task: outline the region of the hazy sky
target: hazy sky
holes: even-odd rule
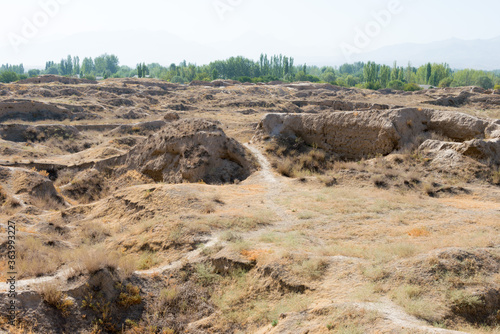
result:
[[[80,33],[90,32],[131,31],[168,32],[186,41],[213,47],[222,46],[230,48],[226,42],[259,35],[292,47],[313,50],[316,55],[326,57],[340,50],[342,43],[355,46],[356,29],[365,30],[375,21],[374,12],[386,12],[392,4],[399,9],[389,18],[382,15],[385,27],[379,24],[380,32],[375,26],[368,45],[361,51],[369,51],[384,46],[407,42],[424,43],[452,38],[467,39],[487,39],[500,36],[498,17],[500,10],[500,0],[465,1],[461,0],[302,0],[146,0],[139,1],[123,0],[118,1],[92,0],[0,0],[0,63],[18,63],[22,61],[33,65],[37,51],[34,47],[26,48],[24,44],[41,45],[45,42]],[[36,17],[42,22],[37,32],[25,40],[17,51],[13,52],[11,40],[22,35],[27,22],[36,23]],[[45,21],[41,3],[56,2],[62,3],[51,18]],[[259,53],[263,46],[257,36],[244,41],[247,47]],[[201,55],[190,55],[188,51],[185,59],[199,62],[205,60]],[[83,39],[83,44],[92,42]],[[45,58],[37,63],[43,64]],[[102,46],[102,52],[108,51]],[[254,57],[254,53],[245,56]]]

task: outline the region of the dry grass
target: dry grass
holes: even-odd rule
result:
[[[284,185],[278,197],[269,199],[266,185],[254,184],[252,179],[233,185],[215,187],[204,185],[155,185],[156,189],[139,187],[125,191],[129,185],[152,183],[136,172],[129,172],[119,179],[98,183],[120,191],[106,201],[96,201],[108,192],[92,192],[92,198],[84,196],[91,177],[76,176],[70,171],[61,172],[56,183],[63,191],[72,179],[76,199],[82,202],[96,202],[94,206],[82,206],[63,217],[68,230],[63,241],[59,235],[20,237],[19,262],[21,277],[52,274],[64,265],[73,266],[83,272],[94,272],[105,267],[118,268],[122,278],[130,277],[136,269],[148,269],[160,263],[161,259],[176,260],[189,250],[200,235],[218,234],[221,244],[203,250],[200,258],[213,256],[223,244],[259,266],[270,264],[282,265],[288,274],[315,288],[301,295],[279,290],[272,278],[259,276],[258,270],[233,272],[226,276],[218,275],[209,263],[191,264],[166,276],[156,275],[149,282],[168,282],[152,292],[158,299],[157,307],[149,309],[144,321],[136,324],[130,320],[126,323],[125,333],[144,333],[150,331],[169,333],[185,331],[179,321],[194,322],[187,314],[214,315],[210,320],[213,332],[257,331],[260,326],[279,325],[296,316],[308,323],[296,323],[297,332],[312,324],[321,326],[318,332],[347,333],[373,332],[380,315],[355,308],[331,307],[332,303],[349,303],[353,294],[358,293],[363,300],[382,302],[388,296],[409,313],[426,320],[442,322],[442,312],[448,303],[460,307],[476,302],[463,287],[484,287],[499,281],[498,277],[489,275],[443,275],[438,281],[424,286],[404,278],[392,280],[393,268],[434,250],[447,247],[474,248],[494,247],[500,243],[498,232],[498,192],[490,185],[500,183],[498,170],[487,171],[488,190],[474,178],[446,175],[429,167],[426,158],[410,146],[394,159],[380,157],[366,161],[335,161],[321,150],[307,145],[299,139],[291,142],[268,142],[267,152],[274,167],[283,175],[294,178],[304,177],[303,182],[279,178]],[[220,105],[246,94],[246,89],[260,91],[258,98],[280,107],[281,87],[253,86],[251,87],[226,87],[217,92],[218,97],[188,115],[224,121],[228,126],[227,133],[239,140],[249,140],[254,134],[253,124],[258,123],[263,114],[243,115]],[[440,188],[436,184],[472,187],[474,194],[447,198],[428,198]],[[120,287],[119,303],[124,307],[140,303],[140,290],[125,284]],[[378,96],[370,97],[378,102],[403,105],[420,104],[419,96]],[[54,147],[40,148],[41,155],[61,154],[78,148],[80,143],[65,141],[58,144],[49,140]],[[477,333],[499,333],[495,328],[446,323],[451,328]],[[18,160],[34,159],[40,145],[19,149]],[[21,208],[7,196],[2,197],[2,212],[15,213]],[[104,133],[88,133],[86,141],[95,144],[109,140]],[[62,301],[61,292],[51,288],[46,294],[52,306]],[[48,239],[68,242],[74,250],[45,245]],[[110,113],[98,120],[84,120],[71,123],[115,123]],[[197,88],[175,93],[175,98],[190,101]],[[14,181],[14,193],[30,185],[27,177]],[[190,307],[196,301],[204,302],[211,311],[206,314]],[[493,115],[499,110],[462,110],[466,112]],[[170,103],[171,96],[157,97],[161,101],[158,107]],[[38,206],[48,209],[54,207],[41,198]],[[93,152],[84,152],[79,157],[90,160]],[[37,231],[36,226],[22,226],[23,231]],[[176,321],[167,324],[169,313],[175,314]],[[280,210],[280,224],[273,225],[278,216],[274,210]],[[54,212],[45,212],[47,219],[58,214]],[[415,145],[427,138],[415,138]],[[214,88],[203,92],[215,95]],[[67,99],[60,98],[58,102],[69,103]],[[120,249],[125,255],[110,250]],[[279,317],[286,312],[286,321]],[[308,309],[314,300],[314,310]],[[185,297],[192,292],[192,300]]]
[[[111,234],[110,228],[101,222],[92,221],[90,222],[86,222],[81,225],[79,231],[79,236],[81,243],[91,245],[99,244],[103,242],[107,238],[112,235]]]
[[[118,263],[120,271],[121,277],[122,279],[126,279],[130,277],[138,268],[139,266],[139,262],[136,256],[134,255],[127,255],[129,256],[124,256],[120,258]]]
[[[209,217],[207,222],[210,227],[232,231],[246,231],[253,230],[260,227],[271,224],[275,219],[275,215],[271,211],[267,210],[258,210],[252,214],[233,216],[229,216]]]
[[[351,334],[361,334],[365,333],[373,326],[375,322],[381,318],[380,314],[374,311],[366,311],[363,309],[359,309],[348,307],[335,309],[329,317],[328,323],[325,326],[328,331],[333,331],[334,333]]]
[[[236,271],[221,281],[212,295],[212,300],[221,311],[224,318],[231,323],[238,324],[245,322],[251,323],[255,326],[258,325],[269,324],[274,321],[278,321],[279,315],[283,313],[304,311],[308,306],[311,301],[307,296],[299,294],[290,293],[280,297],[274,292],[262,293],[258,296],[253,292],[262,288],[263,282],[251,274],[239,271]]]
[[[162,263],[156,254],[157,253],[151,252],[143,252],[139,257],[137,261],[137,269],[142,270],[146,270],[154,267],[160,263]]]
[[[69,299],[67,295],[60,291],[60,288],[54,283],[45,283],[39,286],[38,285],[38,290],[42,297],[45,302],[52,307],[58,309],[61,313],[63,317],[68,317],[74,304],[73,300]]]
[[[294,162],[292,158],[286,158],[281,160],[280,159],[277,163],[277,167],[276,168],[279,174],[280,174],[287,177],[295,177],[297,172],[297,167]]]
[[[332,168],[333,163],[325,151],[319,149],[314,145],[309,147],[300,137],[293,140],[285,138],[278,138],[266,143],[265,149],[270,155],[273,165],[280,174],[284,176],[293,178],[298,177],[315,174],[322,174],[328,169]]]
[[[60,186],[68,184],[73,179],[75,175],[75,171],[74,171],[70,169],[64,169],[66,170],[59,171],[57,176],[57,180],[54,183],[55,186]]]
[[[49,210],[56,211],[61,209],[64,208],[64,204],[62,198],[60,198],[48,195],[42,195],[40,196],[35,196],[31,197],[30,204],[43,210]]]
[[[324,274],[327,269],[329,264],[326,259],[318,258],[314,258],[310,259],[304,259],[300,261],[296,261],[292,266],[292,271],[296,276],[304,277],[309,280],[317,280],[322,278]]]
[[[445,309],[441,303],[436,303],[436,298],[433,298],[424,292],[424,288],[420,286],[407,284],[404,284],[397,287],[392,293],[392,297],[396,303],[403,307],[407,313],[430,322],[433,323],[441,321],[445,314]]]
[[[119,267],[121,255],[117,252],[108,250],[103,245],[97,245],[92,248],[81,248],[76,250],[71,254],[72,264],[73,268],[77,271],[84,271],[92,274],[102,269],[107,268],[111,270],[115,270]]]
[[[20,240],[18,251],[18,258],[17,265],[18,273],[20,278],[35,277],[52,274],[62,265],[64,256],[65,256],[66,252],[44,244],[41,239],[29,236]]]
[[[6,197],[6,199],[1,207],[2,211],[2,213],[8,216],[12,216],[13,215],[21,209],[21,203],[18,199],[11,197]]]

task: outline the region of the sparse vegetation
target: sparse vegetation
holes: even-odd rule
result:
[[[37,119],[37,124],[75,126],[75,136],[55,135],[49,131],[33,132],[28,142],[5,141],[0,147],[6,166],[0,168],[1,218],[15,221],[18,278],[49,282],[39,292],[44,302],[38,310],[26,309],[41,324],[30,324],[38,333],[63,320],[90,332],[158,333],[205,332],[256,332],[264,329],[339,333],[404,332],[393,318],[402,317],[418,330],[419,323],[405,313],[426,321],[431,326],[481,333],[495,333],[499,318],[484,302],[496,297],[498,257],[498,166],[495,158],[485,159],[464,155],[457,150],[433,152],[418,148],[429,139],[446,148],[464,144],[457,126],[449,126],[454,132],[425,131],[420,115],[428,112],[428,102],[453,100],[465,90],[469,98],[463,105],[439,106],[435,109],[474,115],[483,120],[500,115],[492,102],[498,95],[477,88],[417,91],[416,84],[432,85],[449,77],[449,86],[456,86],[455,78],[469,80],[460,73],[447,73],[447,66],[429,64],[424,70],[383,67],[372,62],[318,72],[312,65],[286,77],[242,77],[249,85],[234,84],[226,80],[179,86],[148,78],[109,79],[97,84],[18,84],[1,86],[14,101],[28,98],[36,104],[43,96],[44,108],[65,107],[63,118]],[[347,158],[323,141],[315,142],[305,133],[275,138],[258,125],[265,113],[312,117],[321,113],[349,118],[392,114],[394,105],[413,106],[407,118],[395,114],[396,129],[416,133],[389,154],[366,152],[356,158]],[[171,108],[179,111],[180,122],[193,129],[174,136],[181,127],[171,118],[172,132],[147,128],[145,121],[159,121]],[[326,85],[292,84],[252,85],[253,80],[317,79],[348,86],[359,85],[362,89],[347,90]],[[218,141],[223,130],[227,137],[218,163],[211,163],[212,148],[205,140],[192,144],[191,137],[205,131]],[[174,81],[189,82],[187,75],[206,81],[223,73],[206,73],[176,65]],[[154,146],[148,159],[131,168],[128,153],[146,142]],[[242,162],[252,166],[251,175],[228,177]],[[365,90],[392,86],[416,93]],[[32,120],[13,119],[4,124],[32,125]],[[219,123],[184,121],[192,117],[205,118]],[[384,138],[378,125],[373,125],[375,138]],[[248,151],[228,137],[248,143]],[[0,269],[7,269],[6,256],[0,258]],[[160,67],[148,66],[151,75],[156,76]],[[483,136],[472,130],[465,140]],[[352,138],[363,138],[352,126]],[[149,139],[166,137],[161,145]],[[174,68],[162,72],[167,80]],[[221,176],[215,181],[204,174]],[[489,121],[489,134],[496,126]],[[15,156],[18,165],[8,165]],[[127,126],[117,130],[115,123]],[[315,131],[316,124],[304,131]],[[370,310],[380,308],[382,315]],[[200,175],[192,171],[200,166]],[[386,145],[396,145],[391,138]]]
[[[74,301],[68,298],[68,296],[59,290],[59,289],[55,284],[51,283],[45,283],[39,286],[39,291],[45,302],[52,307],[53,307],[60,311],[63,317],[68,317],[71,311],[71,309],[74,305]]]
[[[131,284],[124,286],[120,283],[117,283],[116,289],[120,291],[119,297],[117,302],[119,306],[126,308],[134,305],[141,304],[142,300],[140,293],[140,288]]]

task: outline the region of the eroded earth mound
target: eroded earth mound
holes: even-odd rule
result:
[[[231,183],[237,180],[245,180],[254,169],[252,159],[243,146],[233,139],[227,137],[218,123],[197,119],[186,119],[171,123],[166,126],[130,151],[125,160],[126,169],[135,169],[148,176],[157,182],[175,183],[203,181],[210,184]]]
[[[420,148],[436,152],[450,149],[459,153],[484,162],[488,161],[495,164],[500,164],[500,124],[496,121],[482,119],[466,114],[417,108],[403,108],[384,111],[373,110],[369,111],[339,112],[317,115],[293,114],[267,114],[259,124],[260,137],[285,137],[294,139],[300,137],[309,145],[321,148],[342,159],[353,159],[357,160],[378,155],[386,155],[413,145],[417,140],[421,140],[434,134],[448,139],[447,141],[431,140],[425,141]]]

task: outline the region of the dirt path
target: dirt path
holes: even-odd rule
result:
[[[265,199],[267,207],[279,217],[279,221],[273,225],[273,228],[279,227],[290,226],[295,222],[295,218],[287,213],[284,209],[275,203],[274,199],[278,197],[285,187],[274,175],[269,162],[261,152],[255,147],[248,144],[244,144],[252,153],[256,157],[261,168],[254,177],[254,181],[258,184],[263,185],[266,189]],[[141,275],[148,275],[159,274],[168,270],[174,270],[180,268],[185,261],[194,262],[199,258],[202,248],[198,248],[186,254],[182,259],[163,266],[147,270],[137,271],[134,274]],[[243,237],[250,239],[257,237],[263,233],[268,232],[268,226],[261,229],[245,233]],[[203,245],[206,247],[211,247],[218,243],[222,243],[217,234],[212,234]]]
[[[245,237],[253,238],[272,229],[276,230],[288,228],[297,223],[297,219],[292,215],[287,213],[285,209],[276,203],[275,199],[278,198],[285,188],[285,184],[274,175],[269,162],[263,154],[255,147],[249,144],[244,144],[258,160],[261,170],[255,175],[254,180],[256,183],[264,186],[266,190],[265,198],[267,206],[279,217],[279,221],[274,224],[255,231],[249,232]],[[398,306],[388,299],[382,299],[381,301],[373,303],[349,303],[345,304],[361,309],[379,312],[385,320],[389,322],[393,327],[415,330],[425,333],[438,333],[461,334],[465,332],[460,332],[432,327],[427,325],[422,321],[406,313]],[[194,262],[200,258],[202,248],[198,248],[185,255],[182,259],[160,267],[148,270],[136,271],[135,274],[142,276],[160,274],[168,270],[174,270],[180,268],[185,261]],[[71,274],[71,270],[60,270],[56,275],[52,276],[23,280],[17,282],[18,291],[32,290],[37,284],[59,281],[62,283]],[[220,242],[217,235],[213,235],[208,238],[204,244],[205,247],[210,247]],[[324,303],[318,300],[315,307],[325,308],[339,306],[325,300]],[[285,333],[286,331],[278,326],[270,331],[262,330],[267,333]],[[353,258],[341,257],[332,257],[338,260],[353,260]],[[6,292],[5,287],[0,287],[0,292]]]
[[[267,188],[266,199],[267,205],[281,220],[272,226],[273,229],[290,227],[297,223],[297,219],[293,216],[286,212],[286,210],[275,202],[275,199],[279,197],[286,186],[274,174],[270,164],[266,157],[254,146],[250,144],[243,145],[251,151],[258,161],[261,168],[257,177],[257,183],[263,184]],[[372,303],[347,303],[347,304],[360,309],[379,312],[385,320],[395,327],[413,330],[423,333],[435,333],[464,334],[464,332],[443,329],[430,326],[415,317],[405,313],[403,309],[393,303],[391,300],[384,298],[380,302]],[[329,260],[348,261],[363,262],[363,259],[339,256],[331,256]],[[248,236],[254,237],[269,230],[269,226],[256,231],[250,232]],[[268,332],[270,333],[288,333],[287,329],[281,329],[279,325],[276,329]],[[334,306],[325,300],[324,307]],[[315,305],[319,306],[321,301]],[[264,329],[263,333],[268,331]]]
[[[251,152],[257,159],[261,169],[258,173],[257,181],[266,187],[267,191],[266,196],[266,204],[269,208],[272,211],[281,219],[273,225],[276,227],[284,227],[291,226],[298,221],[295,217],[286,212],[280,205],[276,204],[275,199],[279,197],[286,187],[273,173],[270,163],[264,155],[257,148],[248,143],[243,145],[251,151]]]
[[[190,262],[194,262],[200,255],[203,249],[201,247],[187,253],[182,259],[173,262],[169,264],[147,270],[135,271],[134,273],[140,276],[145,276],[149,275],[160,274],[167,270],[171,270],[180,269],[186,261]],[[218,243],[219,240],[217,236],[210,236],[208,240],[204,243],[204,247],[211,247]]]
[[[456,331],[433,327],[426,325],[426,323],[406,313],[398,306],[388,299],[384,299],[380,302],[376,303],[354,303],[353,306],[366,310],[375,311],[379,313],[383,318],[399,328],[403,328],[413,330],[417,330],[426,333],[430,333],[465,334],[465,332]]]

